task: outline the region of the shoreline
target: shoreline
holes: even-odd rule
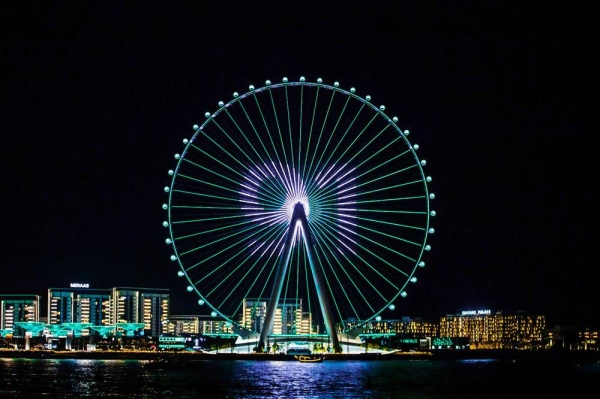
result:
[[[478,350],[450,350],[444,349],[425,352],[400,352],[387,354],[375,353],[347,354],[326,354],[327,360],[353,360],[366,361],[370,360],[387,361],[400,361],[423,360],[441,361],[448,360],[503,360],[537,362],[546,362],[572,364],[590,364],[600,361],[600,351],[544,350],[535,351],[482,349]],[[166,357],[184,361],[189,360],[210,360],[214,361],[231,360],[275,361],[297,360],[294,355],[278,354],[233,353],[227,352],[213,354],[209,353],[185,352],[159,352],[125,351],[49,351],[1,350],[0,358],[17,359],[72,359],[123,360],[155,360]]]

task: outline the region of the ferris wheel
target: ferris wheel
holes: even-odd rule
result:
[[[162,224],[170,231],[166,242],[174,249],[170,259],[179,267],[178,275],[185,278],[188,292],[198,295],[198,304],[206,307],[214,317],[220,317],[240,329],[256,328],[243,321],[243,301],[261,299],[298,304],[313,322],[341,331],[394,314],[399,300],[407,295],[419,269],[425,266],[424,254],[431,249],[428,239],[434,232],[429,220],[436,215],[429,202],[436,196],[427,189],[432,179],[423,172],[426,162],[417,155],[419,145],[408,142],[409,131],[400,129],[397,117],[387,117],[385,106],[374,104],[370,95],[360,95],[356,88],[342,89],[339,83],[327,84],[320,78],[312,83],[301,77],[295,81],[284,78],[278,83],[267,80],[261,87],[251,85],[246,93],[234,92],[231,101],[219,101],[217,111],[205,112],[205,122],[193,126],[193,136],[183,140],[184,150],[175,155],[176,167],[168,172],[172,181],[165,189],[169,201],[163,205],[168,217]]]

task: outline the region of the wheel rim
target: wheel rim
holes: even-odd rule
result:
[[[206,120],[201,126],[196,125],[181,154],[176,154],[177,166],[168,173],[173,176],[168,191],[168,220],[163,223],[169,230],[168,244],[173,246],[174,253],[171,258],[179,267],[179,275],[187,279],[189,291],[199,295],[199,303],[208,307],[212,313],[239,327],[254,330],[258,327],[242,317],[244,300],[269,297],[294,204],[302,202],[314,240],[314,253],[323,274],[335,320],[342,331],[372,320],[394,309],[399,298],[407,295],[409,284],[416,282],[416,271],[425,265],[423,254],[430,249],[427,239],[434,232],[429,219],[436,213],[429,207],[434,195],[428,191],[429,177],[424,174],[425,161],[417,156],[418,145],[409,143],[408,132],[399,129],[396,117],[387,117],[384,106],[373,106],[370,96],[359,97],[354,88],[345,91],[336,83],[308,82],[302,79],[257,87],[251,86],[245,94],[236,93],[228,103],[220,102],[217,112],[205,114]],[[315,325],[323,324],[303,242],[298,239],[294,245],[280,300],[301,305]]]

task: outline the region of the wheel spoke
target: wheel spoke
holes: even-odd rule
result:
[[[267,83],[220,105],[185,143],[168,189],[168,218],[169,238],[180,270],[204,303],[224,319],[241,328],[252,329],[256,318],[264,317],[264,307],[273,288],[280,284],[278,307],[287,309],[298,330],[305,317],[312,321],[310,332],[324,332],[332,316],[338,330],[364,324],[383,313],[403,295],[422,262],[431,230],[429,202],[432,198],[423,169],[424,162],[416,155],[417,145],[410,144],[406,133],[381,108],[373,105],[369,96],[359,97],[353,89],[302,80],[293,82]],[[295,235],[288,246],[286,239],[297,203],[303,205],[305,227],[293,230]],[[286,265],[279,264],[286,254],[290,257]],[[278,273],[279,267],[285,267],[285,273]]]

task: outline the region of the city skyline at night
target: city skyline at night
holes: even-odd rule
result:
[[[60,322],[55,318],[48,317],[48,298],[62,292],[67,293],[76,293],[85,297],[102,297],[106,300],[117,292],[142,292],[156,296],[156,294],[167,299],[169,309],[181,309],[180,304],[174,304],[171,298],[171,289],[163,287],[140,287],[135,285],[127,287],[97,287],[87,282],[68,283],[63,287],[48,288],[45,294],[27,292],[8,294],[0,292],[0,299],[22,298],[35,299],[38,303],[35,311],[41,319],[47,319],[50,324]],[[371,323],[383,322],[391,320],[411,319],[435,321],[447,317],[458,316],[456,317],[513,314],[536,314],[546,319],[546,314],[539,312],[532,312],[521,307],[501,309],[479,308],[471,306],[454,311],[447,311],[440,314],[424,317],[418,314],[412,315],[397,314],[387,318],[372,319]],[[173,316],[184,315],[206,318],[213,320],[221,320],[224,324],[228,321],[211,312],[206,308],[198,308],[198,312],[186,313],[170,311],[164,315]],[[249,317],[246,310],[246,302],[252,304],[259,300],[268,304],[269,298],[258,298],[253,299],[243,298],[244,305],[241,312],[237,315],[241,324],[252,331],[252,324],[244,323],[244,317]],[[559,322],[546,325],[547,329],[566,327],[584,329],[597,329],[596,325],[570,325]],[[286,299],[282,298],[279,307],[285,307]],[[349,316],[343,322],[356,319]],[[289,300],[293,304],[295,299]],[[317,334],[316,330],[312,332]]]
[[[398,126],[410,131],[409,143],[419,145],[418,156],[427,161],[428,188],[434,193],[431,250],[407,296],[395,301],[395,315],[432,318],[466,309],[522,309],[547,316],[548,325],[600,326],[600,303],[597,299],[595,244],[599,236],[592,222],[597,211],[598,189],[593,184],[597,146],[592,138],[599,121],[594,99],[596,62],[590,52],[594,24],[585,6],[556,7],[506,2],[436,4],[409,1],[396,3],[309,6],[279,4],[269,8],[221,4],[121,5],[113,9],[99,4],[61,6],[22,4],[8,7],[3,18],[3,91],[1,160],[3,239],[1,243],[0,294],[43,293],[68,281],[88,283],[93,287],[136,286],[169,288],[174,314],[206,314],[173,261],[164,207],[176,156],[206,118],[239,93],[287,78],[335,85],[372,98],[376,107],[385,103],[385,113],[398,118]]]

